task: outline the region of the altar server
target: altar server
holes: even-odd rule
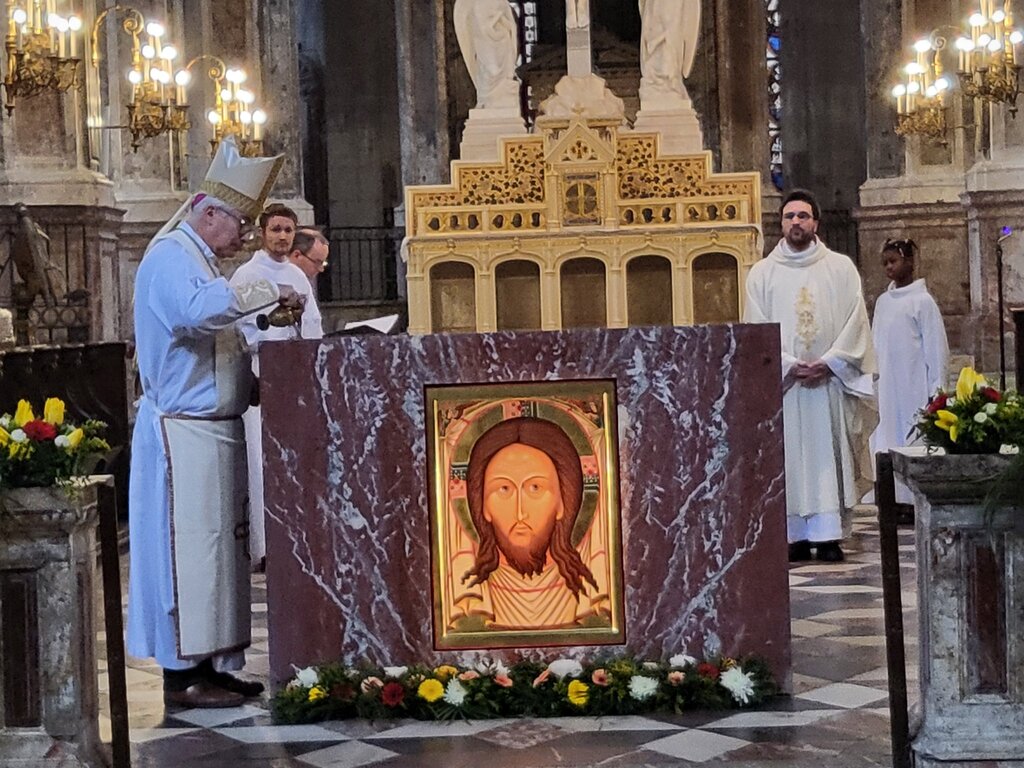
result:
[[[882,259],[886,275],[891,281],[886,292],[879,297],[875,306],[873,336],[878,355],[878,389],[879,423],[871,439],[872,454],[908,445],[918,414],[935,392],[945,384],[949,352],[946,332],[938,305],[927,289],[924,279],[914,280],[916,245],[912,240],[887,240],[883,248]],[[896,481],[896,499],[899,504],[912,505],[913,495],[903,483]]]
[[[256,315],[250,315],[238,321],[238,326],[243,335],[252,360],[254,375],[259,376],[259,345],[265,341],[305,338],[322,338],[322,320],[309,280],[304,272],[290,260],[289,255],[292,250],[298,224],[297,214],[290,208],[281,204],[272,204],[260,215],[259,223],[263,246],[251,259],[236,270],[230,281],[232,286],[240,286],[262,278],[279,285],[289,285],[295,290],[303,304],[300,324],[281,327],[272,325],[262,329],[257,325]],[[259,568],[266,555],[266,546],[262,462],[263,457],[261,411],[259,405],[249,407],[243,416],[247,453],[249,485],[249,545],[252,562]]]
[[[282,304],[297,305],[293,291],[262,278],[232,287],[220,273],[216,259],[238,253],[276,178],[282,158],[243,159],[231,138],[222,141],[199,193],[193,196],[151,242],[135,277],[134,313],[139,372],[143,392],[133,433],[129,504],[130,548],[128,652],[135,657],[153,657],[164,669],[164,702],[189,707],[234,707],[264,687],[228,674],[244,666],[244,650],[250,643],[249,563],[246,548],[246,477],[244,435],[241,417],[251,398],[252,374],[234,325],[238,318]]]
[[[783,410],[789,550],[790,561],[810,559],[812,546],[819,560],[839,561],[845,558],[839,542],[843,536],[842,513],[860,498],[855,486],[861,463],[868,459],[866,439],[873,424],[873,377],[875,361],[871,334],[858,271],[849,257],[830,250],[817,236],[819,207],[811,192],[795,189],[786,196],[782,207],[783,239],[770,255],[751,269],[746,282],[745,322],[780,323],[782,348]]]

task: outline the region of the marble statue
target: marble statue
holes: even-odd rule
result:
[[[457,39],[476,91],[478,109],[518,109],[520,88],[515,72],[518,53],[518,36],[516,20],[507,0],[455,0],[454,19]]]
[[[567,29],[582,29],[590,26],[590,15],[589,0],[566,0],[567,16]]]
[[[666,107],[672,107],[681,100],[689,102],[683,80],[691,71],[700,30],[701,0],[638,0],[642,23],[641,46],[641,69],[642,77],[640,91],[641,101],[653,108],[660,102]]]

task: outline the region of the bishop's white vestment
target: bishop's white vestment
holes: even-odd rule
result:
[[[926,406],[929,398],[946,383],[949,350],[944,324],[938,306],[926,287],[925,280],[919,279],[900,289],[893,284],[876,301],[873,328],[873,336],[878,358],[878,389],[879,423],[871,438],[871,454],[907,445],[913,441],[912,432],[917,421],[917,413]],[[896,494],[898,503],[913,503],[913,495],[905,485],[897,481]]]
[[[186,223],[158,237],[141,262],[135,282],[134,313],[139,372],[143,392],[133,433],[129,499],[130,557],[127,651],[135,657],[153,657],[165,669],[186,669],[211,656],[219,669],[239,669],[244,659],[240,651],[250,644],[249,571],[247,553],[245,450],[241,415],[248,404],[252,385],[250,364],[233,325],[241,316],[276,305],[279,289],[263,280],[232,288],[218,270],[213,252]]]
[[[870,328],[857,269],[848,257],[832,251],[818,240],[809,249],[795,253],[783,240],[767,258],[753,266],[746,281],[745,322],[779,323],[782,343],[783,406],[786,488],[789,540],[831,541],[843,538],[842,511],[852,507],[859,497],[855,486],[861,463],[867,460],[866,440],[873,414],[873,377],[875,361]],[[817,387],[804,386],[792,376],[796,361],[811,362],[823,360],[834,374]]]
[[[299,267],[289,261],[277,262],[265,250],[259,250],[244,264],[237,269],[230,281],[232,287],[262,279],[280,285],[290,285],[305,301],[299,327],[293,326],[284,327],[270,326],[265,331],[258,328],[255,314],[238,320],[238,328],[242,333],[252,359],[254,375],[259,375],[258,347],[264,341],[323,338],[322,318],[309,280]],[[249,492],[249,550],[254,563],[266,555],[266,545],[262,461],[262,433],[261,410],[259,406],[252,406],[243,415],[247,453]]]

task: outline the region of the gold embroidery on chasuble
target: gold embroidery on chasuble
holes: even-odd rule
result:
[[[805,285],[799,292],[795,305],[796,319],[796,335],[802,342],[806,351],[810,351],[820,329],[815,315],[816,305],[813,292]]]

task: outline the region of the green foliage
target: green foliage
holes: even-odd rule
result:
[[[997,453],[1005,446],[1020,447],[1024,440],[1024,403],[1018,393],[1012,391],[1004,393],[990,386],[983,377],[970,368],[965,368],[961,371],[955,392],[940,390],[919,413],[915,429],[929,447],[944,449],[948,453]]]
[[[722,709],[758,705],[779,692],[766,663],[754,657],[741,659],[715,658],[700,663],[687,658],[683,664],[641,662],[629,657],[613,657],[580,664],[564,659],[549,665],[525,660],[507,667],[498,662],[482,662],[471,668],[454,666],[383,668],[366,665],[354,668],[335,663],[302,670],[271,702],[275,722],[292,724],[359,717],[368,719],[411,718],[427,720],[477,719],[533,717],[625,715],[652,712],[680,712],[693,709]],[[742,672],[746,691],[741,697],[722,684],[722,674],[734,668]]]

